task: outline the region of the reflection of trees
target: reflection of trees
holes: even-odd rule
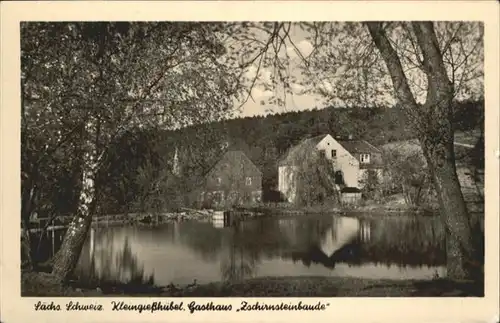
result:
[[[185,244],[198,254],[205,260],[214,260],[221,250],[223,245],[223,237],[226,233],[222,230],[218,230],[210,223],[189,222],[191,223],[185,223],[177,224],[181,227],[179,229],[180,235],[179,240]]]
[[[289,259],[292,252],[306,249],[319,241],[324,233],[329,229],[333,221],[333,217],[315,216],[303,216],[278,220],[274,218],[244,221],[239,223],[237,227],[217,229],[208,223],[186,223],[181,225],[181,241],[206,260],[215,260],[220,253],[228,251],[222,257],[221,269],[222,275],[226,280],[233,280],[250,276],[255,270],[261,260],[279,257]]]
[[[140,283],[145,282],[152,283],[155,275],[145,276],[144,266],[139,263],[137,256],[133,253],[129,239],[126,234],[124,240],[119,239],[116,235],[116,230],[111,229],[102,232],[95,237],[96,241],[94,251],[90,256],[89,261],[81,266],[77,272],[80,277],[90,282],[109,282],[132,283]]]
[[[241,231],[236,227],[232,227],[232,238],[229,247],[227,248],[228,252],[228,257],[224,257],[221,263],[221,273],[223,281],[235,281],[244,279],[252,276],[260,260],[259,254],[254,251],[256,250],[245,250],[245,246],[241,243],[240,236]]]
[[[287,218],[278,220],[274,219],[263,219],[239,223],[239,227],[233,229],[233,235],[226,241],[226,245],[229,245],[229,252],[228,256],[221,265],[222,276],[226,280],[231,280],[240,279],[251,276],[262,259],[268,258],[269,259],[279,257],[288,259],[299,250],[304,250],[318,243],[323,235],[330,227],[332,223],[332,217],[301,217]]]
[[[418,266],[437,266],[446,264],[445,247],[445,232],[439,218],[433,217],[404,216],[400,218],[393,217],[374,220],[370,220],[371,232],[371,237],[370,241],[363,243],[361,250],[362,252],[361,257],[374,261],[387,264]]]

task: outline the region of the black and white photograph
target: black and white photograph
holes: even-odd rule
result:
[[[484,151],[483,26],[477,22],[275,22],[23,22],[21,26],[22,110],[22,259],[26,274],[22,291],[27,295],[79,293],[86,295],[104,294],[198,296],[483,296]]]
[[[485,187],[486,142],[485,73],[499,73],[485,70],[485,23],[478,20],[220,20],[27,20],[19,22],[20,96],[19,148],[20,214],[8,214],[19,228],[20,296],[38,299],[119,297],[166,298],[288,298],[324,298],[334,305],[335,298],[350,297],[360,298],[485,297],[486,248]]]

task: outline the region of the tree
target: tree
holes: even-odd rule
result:
[[[402,193],[407,205],[414,206],[418,206],[422,201],[425,196],[425,189],[429,190],[430,178],[428,169],[421,150],[417,149],[412,150],[410,147],[405,147],[401,146],[390,149],[385,149],[383,158],[385,167],[384,171],[388,174],[386,186],[389,192],[397,191]]]
[[[75,215],[63,240],[62,246],[53,261],[53,274],[60,280],[66,280],[75,267],[92,220],[100,194],[100,177],[107,175],[106,158],[108,150],[117,139],[130,129],[155,127],[168,128],[210,120],[216,120],[231,113],[233,95],[238,94],[239,84],[229,62],[221,63],[225,50],[221,41],[220,24],[182,23],[30,23],[22,23],[22,49],[23,129],[25,133],[22,150],[28,154],[33,136],[48,141],[44,151],[48,157],[60,152],[69,160],[78,160],[81,165],[81,183]],[[61,144],[68,141],[81,153],[73,156]],[[36,172],[30,167],[27,173],[25,184],[36,179]],[[37,158],[44,158],[40,149],[34,149]],[[25,196],[30,196],[29,184],[25,186]]]
[[[78,142],[81,138],[81,125],[74,121],[75,111],[69,110],[71,100],[72,82],[80,82],[81,70],[84,66],[74,66],[72,70],[64,69],[70,58],[50,49],[66,41],[64,37],[54,37],[56,33],[61,31],[62,25],[45,24],[42,28],[26,28],[27,24],[22,24],[21,63],[21,143],[22,147],[21,164],[22,193],[21,218],[27,244],[33,246],[31,242],[32,236],[30,232],[31,224],[29,219],[35,214],[42,218],[48,218],[44,228],[48,227],[57,216],[69,211],[74,211],[72,203],[78,195],[78,182],[73,175],[81,166],[79,157],[68,161],[67,156],[79,156],[81,152]],[[66,43],[68,52],[74,50],[74,46]],[[36,259],[29,258],[32,266],[36,266]],[[60,201],[67,201],[69,206],[63,207]],[[46,82],[39,82],[40,78],[44,78]],[[67,192],[64,197],[58,193]],[[26,253],[31,254],[35,250],[30,250]],[[53,89],[48,88],[49,82]],[[54,73],[57,68],[60,73]]]
[[[380,105],[391,105],[395,102],[405,112],[410,127],[420,141],[437,194],[443,219],[447,232],[447,260],[448,276],[453,279],[460,279],[481,277],[481,256],[475,246],[473,235],[482,235],[472,228],[456,172],[454,150],[453,105],[454,99],[471,97],[473,92],[482,98],[483,52],[483,29],[481,24],[472,22],[453,23],[412,22],[370,23],[309,23],[267,22],[255,24],[252,28],[259,30],[265,35],[264,40],[248,32],[242,36],[244,42],[262,44],[256,51],[247,53],[251,63],[259,61],[255,80],[262,66],[270,68],[274,73],[271,77],[275,92],[278,84],[282,85],[284,95],[292,92],[292,82],[299,82],[291,76],[290,59],[287,46],[291,46],[302,63],[302,69],[308,80],[302,85],[322,95],[337,106],[363,105],[367,102],[374,102]],[[310,34],[309,40],[313,48],[307,56],[303,55],[290,35],[293,28],[301,28]],[[282,96],[272,102],[283,105],[284,100]]]
[[[292,187],[294,187],[295,197],[295,202],[299,205],[314,205],[326,203],[338,203],[340,199],[338,188],[335,182],[335,171],[330,160],[327,159],[323,151],[318,151],[311,147],[306,147],[294,154],[292,158],[296,167],[285,167],[285,176],[289,177],[293,182]]]
[[[172,170],[165,166],[166,162],[164,158],[159,158],[163,163],[159,165],[154,165],[149,159],[143,164],[145,165],[140,166],[135,177],[138,188],[138,193],[135,200],[136,209],[141,212],[152,213],[156,215],[160,212],[164,211],[168,208],[178,208],[180,204],[180,197],[179,184],[180,180],[176,175],[172,173]]]
[[[372,169],[367,169],[363,174],[361,179],[362,189],[363,194],[366,198],[371,199],[377,198],[379,197],[380,185],[377,171]]]
[[[422,55],[419,65],[426,75],[428,87],[426,100],[423,105],[419,105],[409,87],[400,59],[391,44],[381,23],[366,23],[369,31],[386,64],[393,83],[395,93],[398,100],[411,118],[411,125],[417,135],[427,161],[437,194],[445,225],[448,233],[446,246],[447,250],[447,273],[450,278],[458,279],[475,278],[478,273],[477,263],[478,257],[473,235],[474,235],[456,171],[454,149],[454,134],[452,120],[452,108],[453,98],[455,94],[454,87],[448,77],[433,24],[429,22],[416,22],[411,25]]]

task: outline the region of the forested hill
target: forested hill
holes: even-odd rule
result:
[[[187,191],[195,185],[218,159],[226,148],[243,150],[248,156],[263,172],[263,190],[274,190],[277,185],[277,174],[276,163],[287,149],[306,137],[322,134],[345,137],[351,134],[354,138],[365,139],[377,147],[390,142],[414,138],[403,111],[396,108],[331,108],[276,114],[263,117],[247,117],[197,125],[174,131],[165,131],[161,133],[136,133],[122,139],[110,161],[113,165],[111,174],[120,182],[128,176],[128,190],[132,188],[137,168],[148,159],[156,168],[172,170],[176,151],[178,159],[179,175],[183,180],[183,190]],[[456,128],[462,130],[476,128],[481,121],[484,111],[484,102],[463,102],[456,105],[455,110]],[[117,191],[116,185],[114,190],[110,186],[108,192]]]

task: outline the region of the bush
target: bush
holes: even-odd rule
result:
[[[405,150],[404,146],[384,151],[385,171],[387,175],[384,182],[384,195],[392,195],[398,193],[402,193],[404,197],[406,204],[410,206],[418,206],[433,193],[433,189],[427,165],[420,150]]]

